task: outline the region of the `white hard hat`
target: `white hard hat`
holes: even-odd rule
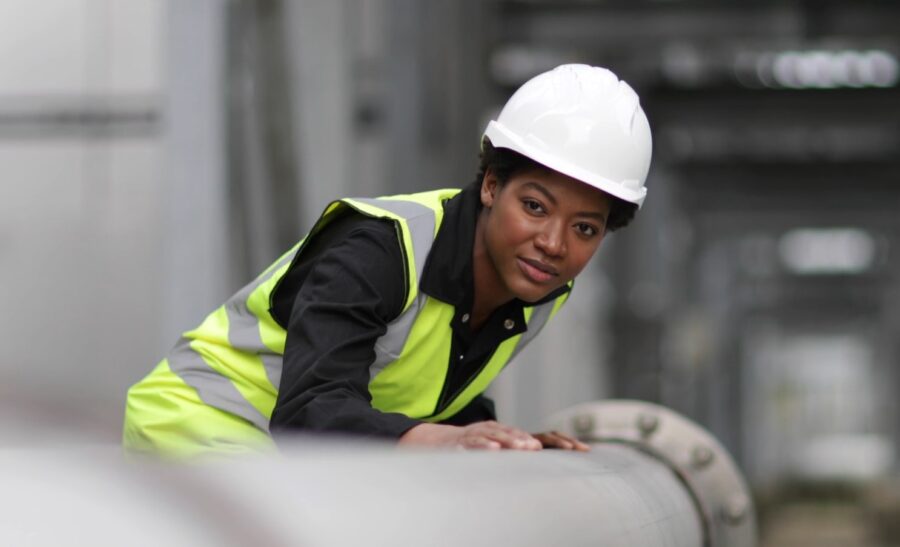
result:
[[[496,120],[490,121],[484,133],[495,147],[510,149],[552,169],[577,179],[617,197],[640,206],[646,195],[645,182],[651,160],[652,140],[648,121],[640,105],[638,96],[630,86],[607,69],[578,64],[567,64],[536,76],[525,83],[512,95]]]

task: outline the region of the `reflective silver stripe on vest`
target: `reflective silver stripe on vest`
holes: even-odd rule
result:
[[[412,238],[412,244],[415,261],[415,270],[416,280],[421,279],[427,257],[434,241],[436,220],[434,211],[429,207],[413,201],[358,198],[352,200],[363,203],[394,213],[406,221]]]
[[[245,419],[264,431],[269,431],[269,419],[263,415],[243,397],[229,379],[210,367],[202,357],[190,347],[190,340],[182,338],[167,357],[170,369],[188,385],[195,389],[205,404],[232,413]],[[272,277],[276,271],[291,261],[296,253],[291,253],[283,257],[268,271],[243,288],[228,300],[224,306],[228,321],[228,339],[233,348],[250,353],[258,353],[263,363],[268,378],[277,389],[281,379],[281,357],[268,352],[260,337],[259,321],[246,306],[247,299],[252,292]]]
[[[208,405],[231,413],[245,419],[263,431],[268,431],[269,419],[265,417],[245,399],[229,379],[210,367],[199,353],[190,348],[190,340],[181,338],[168,357],[170,370],[176,374],[188,385],[194,388],[203,402]]]
[[[414,264],[416,279],[421,280],[427,258],[433,244],[436,219],[434,211],[428,207],[414,202],[398,200],[355,199],[360,202],[392,212],[406,220],[412,240]],[[425,302],[426,297],[420,290],[411,305],[388,326],[387,332],[376,341],[374,347],[376,357],[370,368],[370,381],[390,363],[397,360],[402,352],[416,318]]]
[[[277,389],[280,384],[282,365],[280,357],[270,353],[260,337],[260,323],[258,319],[248,308],[247,301],[249,297],[259,286],[267,281],[282,267],[289,263],[295,256],[296,251],[284,257],[266,273],[244,287],[227,301],[224,305],[228,321],[228,337],[229,343],[233,348],[250,353],[259,353],[265,369],[267,377],[272,385]]]
[[[419,292],[411,306],[388,326],[387,332],[376,340],[374,347],[376,357],[369,369],[370,375],[370,381],[390,363],[397,360],[400,356],[417,317],[424,304],[427,297],[424,293]]]

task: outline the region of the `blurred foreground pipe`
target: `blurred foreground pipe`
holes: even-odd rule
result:
[[[704,547],[753,547],[757,542],[755,511],[748,487],[734,462],[718,441],[701,427],[669,409],[643,401],[613,400],[580,405],[559,413],[550,420],[549,427],[574,435],[583,441],[598,446],[605,446],[611,443],[620,444],[648,455],[665,466],[676,476],[693,500],[702,525]]]
[[[727,495],[724,512],[716,513],[700,479],[673,467],[673,463],[638,442],[604,441],[607,417],[625,415],[620,403],[602,403],[557,416],[562,426],[578,426],[581,435],[599,441],[590,453],[544,452],[426,452],[399,450],[392,447],[299,440],[278,456],[174,466],[122,462],[111,449],[80,451],[61,458],[59,450],[0,450],[0,545],[250,545],[354,546],[359,545],[569,545],[707,547],[753,545],[753,514],[739,475],[716,484],[740,487]],[[645,414],[656,418],[638,422],[639,436],[664,438],[677,431],[676,445],[709,447],[711,454],[687,451],[702,473],[715,472],[729,457],[705,433],[665,409],[644,405]],[[728,501],[740,496],[748,502],[741,515],[729,513]],[[727,523],[731,534],[721,532],[718,522]]]

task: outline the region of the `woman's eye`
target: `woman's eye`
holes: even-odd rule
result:
[[[525,199],[527,200],[523,200],[524,206],[528,211],[535,212],[543,212],[543,206],[539,202],[529,199]]]
[[[583,223],[576,224],[576,226],[580,233],[585,236],[592,236],[597,233],[597,229],[592,225]]]

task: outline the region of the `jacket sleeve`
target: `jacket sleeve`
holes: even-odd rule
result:
[[[495,406],[493,400],[481,394],[479,394],[455,415],[441,422],[441,424],[463,426],[482,421],[496,420],[496,415]]]
[[[405,298],[405,267],[394,227],[388,222],[370,219],[359,221],[358,217],[343,223],[351,228],[328,226],[304,251],[304,261],[288,284],[293,302],[288,322],[283,369],[277,400],[269,427],[277,439],[281,433],[294,431],[347,433],[359,436],[397,438],[420,422],[401,414],[380,412],[372,407],[368,389],[370,364],[375,360],[374,342],[386,332],[388,323],[401,312]]]

